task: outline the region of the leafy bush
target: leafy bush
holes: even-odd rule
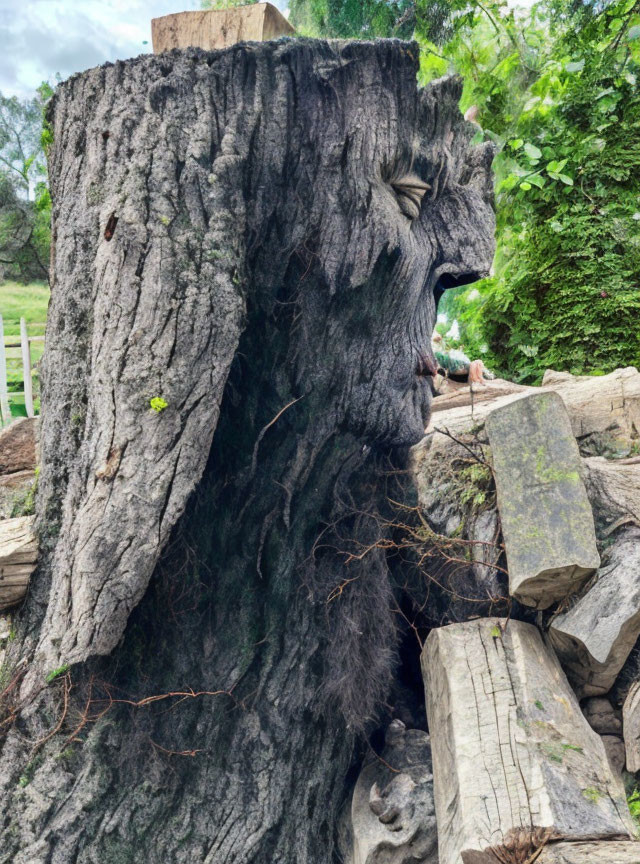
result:
[[[521,40],[513,13],[505,11],[501,3],[490,5],[496,30],[490,35],[487,21],[477,18],[445,47],[445,55],[467,74],[462,108],[475,103],[484,136],[493,139],[500,149],[495,164],[497,180],[498,249],[494,276],[474,288],[459,290],[444,303],[449,316],[459,319],[462,347],[472,356],[484,355],[485,362],[501,374],[523,381],[537,381],[548,367],[579,373],[605,373],[619,366],[640,365],[640,138],[640,96],[637,84],[640,60],[640,3],[635,0],[619,0],[596,12],[585,6],[575,10],[558,0],[554,5],[539,3],[521,27]],[[431,60],[423,65],[427,75],[437,68]]]

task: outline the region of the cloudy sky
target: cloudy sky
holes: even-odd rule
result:
[[[58,72],[64,79],[72,74],[108,61],[128,58],[151,50],[150,22],[152,18],[172,13],[200,8],[200,0],[0,0],[0,91],[6,95],[30,96],[42,80],[53,80]],[[271,0],[283,10],[288,0]]]

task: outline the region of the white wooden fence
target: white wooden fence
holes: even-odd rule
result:
[[[34,412],[32,370],[32,365],[30,343],[44,341],[44,336],[29,336],[26,322],[23,316],[20,320],[20,341],[5,344],[3,320],[0,314],[0,425],[8,425],[12,420],[9,401],[10,397],[24,396],[25,405],[27,416],[34,417]],[[9,393],[7,379],[7,356],[6,349],[14,349],[21,348],[23,380],[23,390]]]

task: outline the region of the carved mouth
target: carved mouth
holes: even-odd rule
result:
[[[433,290],[436,307],[436,312],[440,300],[445,291],[450,289],[469,285],[485,277],[487,273],[471,272],[467,272],[457,276],[446,272],[440,275]]]

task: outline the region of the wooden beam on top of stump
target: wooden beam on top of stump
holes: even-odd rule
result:
[[[153,49],[156,54],[175,49],[197,47],[207,50],[223,49],[243,41],[266,41],[285,36],[291,36],[296,32],[292,26],[276,7],[269,2],[252,4],[236,8],[175,13],[151,20]]]
[[[531,847],[531,854],[544,843],[555,840],[595,840],[628,839],[635,833],[621,780],[612,774],[602,740],[589,726],[553,651],[545,645],[537,628],[522,622],[491,618],[442,627],[431,631],[422,654],[422,661],[432,753],[440,864],[495,864]]]

